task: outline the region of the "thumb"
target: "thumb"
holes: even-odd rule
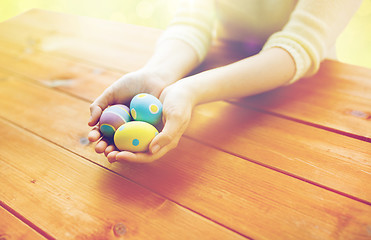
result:
[[[91,113],[90,119],[88,123],[89,126],[94,126],[98,122],[103,110],[110,105],[113,104],[113,100],[114,98],[112,88],[112,86],[110,86],[90,105],[90,115]]]
[[[149,147],[150,152],[153,154],[157,153],[161,150],[167,152],[173,149],[177,146],[180,139],[185,130],[186,126],[186,124],[181,124],[180,120],[176,118],[170,118],[166,120],[163,130],[154,138]]]
[[[90,110],[91,114],[90,119],[88,123],[89,126],[93,126],[97,124],[98,121],[100,116],[101,116],[103,110],[102,109],[99,105],[92,105],[90,108]]]

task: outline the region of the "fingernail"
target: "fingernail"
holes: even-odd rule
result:
[[[112,157],[107,155],[107,159],[109,163],[113,163],[117,161],[116,158],[117,157]]]
[[[152,154],[153,154],[157,153],[160,149],[160,146],[158,145],[156,145],[152,147],[151,150]]]
[[[112,164],[113,163],[117,161],[116,159],[108,159],[108,162]]]
[[[93,118],[91,115],[88,122],[89,127],[90,125],[91,127],[91,123]]]

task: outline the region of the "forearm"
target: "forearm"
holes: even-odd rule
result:
[[[153,72],[163,77],[164,80],[170,84],[182,78],[198,65],[198,59],[196,53],[188,44],[180,40],[174,39],[167,39],[159,44],[155,50],[154,54],[152,56],[143,68],[151,72]]]
[[[194,97],[193,101],[196,104],[219,100],[224,100],[234,98],[238,98],[253,95],[273,89],[283,85],[289,81],[295,75],[295,65],[293,60],[289,54],[284,50],[280,48],[272,48],[252,57],[218,68],[203,72],[187,78],[182,79],[179,83],[184,85],[191,92]]]

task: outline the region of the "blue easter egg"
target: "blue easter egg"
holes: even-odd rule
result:
[[[161,120],[162,114],[162,104],[159,99],[158,100],[155,96],[145,93],[140,93],[135,96],[131,101],[130,106],[130,110],[133,120],[138,121],[143,121],[151,124],[154,125],[158,124]]]

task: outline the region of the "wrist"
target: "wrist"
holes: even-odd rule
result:
[[[186,98],[192,106],[195,106],[201,103],[202,103],[202,98],[201,91],[199,91],[199,87],[197,79],[198,75],[194,75],[194,76],[187,77],[180,80],[174,84],[180,91],[179,95]]]
[[[178,80],[177,75],[173,72],[171,71],[167,68],[160,65],[146,64],[143,68],[142,67],[140,71],[143,71],[144,73],[155,77],[160,81],[166,86],[167,86],[173,83]]]
[[[157,47],[153,55],[146,64],[143,68],[147,71],[154,73],[162,78],[169,84],[173,83],[178,80],[181,79],[191,71],[198,65],[198,58],[195,52],[192,47],[180,40],[172,39],[168,39],[158,46]]]

